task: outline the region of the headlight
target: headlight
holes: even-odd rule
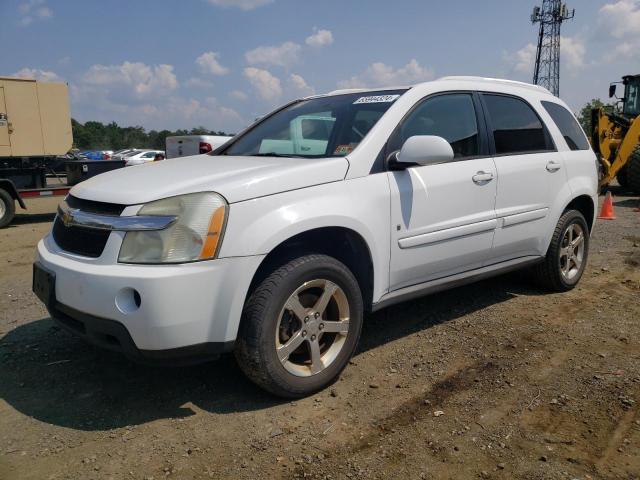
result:
[[[176,216],[176,221],[166,229],[151,231],[131,231],[126,233],[119,255],[119,262],[148,264],[171,263],[179,263],[216,258],[220,246],[226,222],[227,204],[223,197],[215,193],[207,192],[177,196],[148,203],[141,208],[137,215],[154,216]]]

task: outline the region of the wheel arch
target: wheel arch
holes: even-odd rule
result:
[[[575,197],[567,204],[562,212],[573,209],[579,211],[584,217],[587,223],[588,229],[591,234],[594,225],[595,215],[595,207],[594,202],[591,196],[584,194]]]
[[[335,258],[345,264],[355,276],[361,289],[365,311],[369,311],[373,302],[374,265],[373,258],[370,248],[363,236],[354,230],[343,226],[326,226],[311,229],[297,233],[282,241],[270,251],[262,261],[254,274],[247,293],[247,298],[259,283],[267,277],[271,271],[293,259],[306,254],[325,254]]]
[[[15,186],[13,182],[9,179],[0,179],[0,189],[4,190],[16,201],[17,201],[21,208],[25,209],[26,207]]]

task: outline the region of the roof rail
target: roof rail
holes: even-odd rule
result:
[[[331,91],[325,95],[332,95],[345,94],[363,92],[371,90],[370,88],[350,88],[346,89],[339,89]]]
[[[471,81],[475,82],[498,83],[519,87],[551,94],[549,90],[541,86],[519,81],[504,79],[474,76],[448,76],[437,79],[440,81]]]

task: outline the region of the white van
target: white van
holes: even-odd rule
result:
[[[227,136],[199,135],[189,135],[185,136],[172,136],[166,138],[166,157],[167,159],[193,155],[204,154],[216,149],[226,143],[226,142],[233,137]]]

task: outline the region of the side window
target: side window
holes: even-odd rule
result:
[[[531,152],[554,150],[541,121],[532,108],[525,102],[517,98],[500,95],[482,94],[486,106],[495,145],[496,154],[520,154]]]
[[[572,114],[566,108],[559,104],[547,101],[541,101],[542,105],[549,114],[559,129],[568,145],[571,150],[588,150],[590,146],[582,129]]]
[[[471,94],[458,93],[440,95],[426,99],[414,109],[399,127],[390,143],[390,151],[399,150],[408,138],[418,135],[434,135],[442,137],[450,143],[454,152],[454,158],[461,158],[479,155],[480,151],[479,142],[479,132],[473,100]]]

